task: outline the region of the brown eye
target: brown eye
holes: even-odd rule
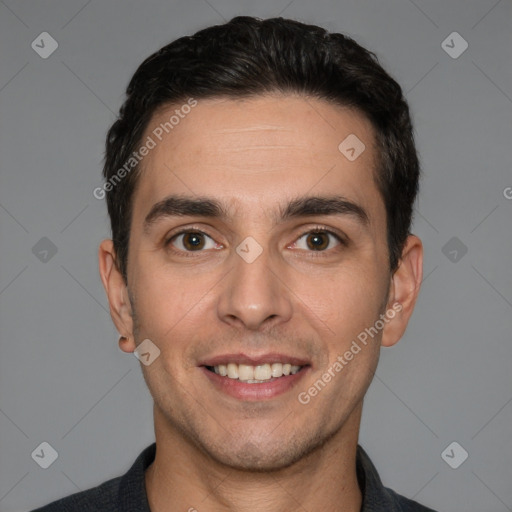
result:
[[[205,233],[193,231],[185,231],[177,234],[170,239],[168,243],[173,245],[177,249],[186,252],[199,252],[205,249],[217,248],[215,242],[207,235]]]
[[[326,233],[312,233],[307,235],[306,242],[309,249],[316,250],[323,250],[328,247],[329,243],[329,238]]]
[[[194,250],[203,248],[205,244],[203,235],[198,233],[186,233],[183,237],[183,243],[184,247],[188,250]]]
[[[294,245],[298,248],[310,251],[322,252],[337,245],[343,245],[344,243],[340,236],[330,231],[322,229],[315,229],[302,234]],[[334,244],[330,243],[334,241]]]

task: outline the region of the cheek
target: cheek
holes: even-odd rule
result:
[[[173,272],[168,268],[149,264],[140,264],[138,273],[133,280],[133,287],[135,291],[137,320],[141,337],[153,338],[160,341],[162,345],[171,346],[175,350],[186,332],[185,339],[192,334],[197,334],[203,323],[197,320],[205,317],[207,308],[211,308],[211,299],[208,292],[213,290],[219,278],[217,275],[205,275],[195,278],[192,273],[187,271]],[[174,341],[171,345],[168,340]]]
[[[332,269],[329,273],[317,277],[306,276],[301,278],[301,285],[293,287],[298,297],[303,298],[304,304],[322,320],[329,329],[330,335],[344,338],[348,335],[356,335],[357,331],[366,328],[369,322],[373,323],[379,312],[385,291],[382,280],[373,267],[360,263]]]

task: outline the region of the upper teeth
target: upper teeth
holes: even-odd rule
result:
[[[277,363],[254,366],[242,364],[230,363],[226,365],[221,364],[221,365],[214,366],[215,373],[233,379],[238,379],[242,381],[264,381],[279,377],[297,373],[301,367],[296,365]]]

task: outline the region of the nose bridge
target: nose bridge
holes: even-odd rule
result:
[[[279,277],[279,259],[272,257],[267,247],[262,246],[253,237],[247,237],[236,249],[231,256],[231,270],[226,277],[218,305],[218,314],[223,321],[241,323],[251,329],[259,329],[264,323],[286,321],[291,317],[291,304],[289,295]]]

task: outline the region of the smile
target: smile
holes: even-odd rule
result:
[[[299,366],[288,363],[267,363],[256,366],[232,363],[220,364],[214,366],[206,365],[200,367],[204,375],[213,387],[222,394],[243,401],[266,401],[283,395],[297,386],[300,380],[304,379],[311,369],[310,365]],[[227,374],[223,376],[220,372]]]
[[[303,366],[293,365],[290,363],[268,363],[254,366],[243,364],[229,363],[227,364],[221,364],[213,366],[206,366],[207,369],[223,377],[251,384],[264,383],[280,377],[297,374]]]

